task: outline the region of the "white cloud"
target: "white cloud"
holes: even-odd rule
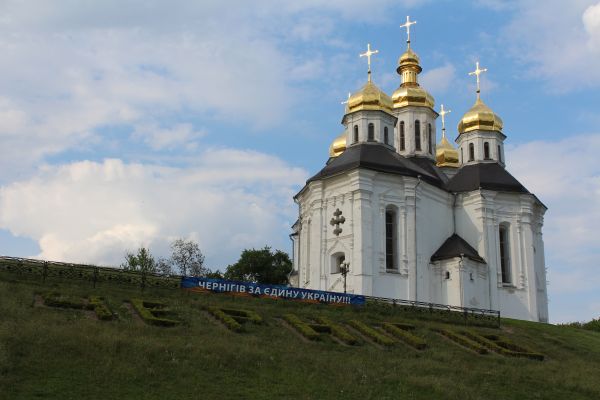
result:
[[[567,4],[559,0],[545,1],[541,7],[539,1],[525,0],[515,4],[514,16],[504,31],[502,42],[510,44],[509,51],[519,60],[529,66],[529,71],[532,76],[546,80],[549,90],[560,92],[589,87],[596,87],[600,85],[600,44],[599,40],[600,22],[600,3],[596,0],[573,0]]]
[[[546,263],[550,271],[550,296],[582,292],[596,289],[600,284],[597,261],[600,251],[598,244],[597,228],[600,224],[600,165],[597,160],[597,151],[600,147],[600,134],[581,135],[555,142],[535,141],[507,149],[508,168],[528,189],[539,197],[549,208],[545,216],[544,237],[546,252]]]
[[[444,64],[446,65],[428,70],[420,77],[421,85],[429,91],[433,93],[445,93],[454,80],[456,72],[455,67],[449,63]]]
[[[286,232],[298,213],[291,199],[296,188],[304,182],[306,174],[303,170],[291,167],[278,158],[256,152],[226,149],[213,149],[201,153],[196,164],[183,168],[174,168],[141,164],[128,164],[116,159],[109,159],[99,163],[86,161],[59,166],[45,166],[35,177],[0,188],[0,227],[9,230],[15,235],[31,238],[38,242],[41,250],[39,258],[118,265],[125,250],[145,245],[158,252],[166,252],[170,241],[181,236],[197,239],[211,266],[223,267],[226,263],[235,261],[241,249],[268,244],[285,248],[289,245]]]
[[[177,124],[168,128],[164,128],[160,127],[156,124],[144,124],[136,126],[133,135],[136,138],[140,138],[154,150],[182,148],[186,150],[195,150],[198,146],[198,139],[206,135],[206,131],[196,131],[191,124]]]

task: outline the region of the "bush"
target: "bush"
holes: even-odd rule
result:
[[[298,331],[302,335],[308,339],[316,341],[316,340],[320,340],[319,334],[310,326],[306,323],[299,319],[296,315],[292,314],[284,314],[283,319]]]
[[[110,309],[105,302],[103,298],[96,296],[90,296],[88,300],[88,309],[93,309],[98,319],[106,321],[114,319],[115,315]]]
[[[432,330],[446,337],[456,343],[460,345],[470,349],[480,354],[487,354],[489,353],[487,349],[476,342],[464,336],[451,331],[439,328],[432,328]]]
[[[231,316],[224,312],[223,310],[216,307],[208,307],[208,312],[223,323],[227,328],[235,332],[243,332],[243,326]]]
[[[362,322],[357,320],[350,320],[349,325],[353,327],[366,336],[378,343],[385,346],[392,346],[395,342],[394,340],[378,332],[374,329],[368,326]]]
[[[173,315],[164,303],[153,301],[146,301],[139,299],[133,299],[129,301],[139,315],[146,323],[157,326],[162,326],[166,327],[179,325],[181,323],[175,319],[163,318],[164,315]]]
[[[333,336],[337,338],[346,344],[351,345],[355,345],[359,344],[358,339],[352,335],[342,326],[334,323],[325,317],[317,317],[316,320],[319,324],[329,327],[330,332]]]
[[[504,338],[494,334],[486,335],[480,335],[474,332],[468,331],[462,331],[461,333],[466,336],[489,349],[499,354],[506,356],[527,358],[540,361],[544,361],[544,355],[531,351],[515,344]]]
[[[397,324],[387,322],[383,324],[383,328],[388,332],[397,338],[401,340],[407,344],[419,350],[424,350],[427,346],[425,340],[406,331],[405,329],[414,329],[414,326],[405,324]]]
[[[54,307],[65,308],[82,309],[82,310],[87,308],[85,303],[79,298],[74,298],[69,296],[63,295],[58,292],[50,292],[42,296],[44,300],[44,304],[48,306]]]

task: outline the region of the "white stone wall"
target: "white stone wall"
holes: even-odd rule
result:
[[[436,146],[436,125],[435,121],[437,117],[437,113],[429,108],[425,107],[408,106],[399,109],[395,109],[394,113],[398,119],[396,125],[394,133],[397,152],[404,156],[409,156],[418,155],[430,158],[435,160]],[[416,150],[415,133],[415,121],[420,121],[421,143],[421,150]],[[400,150],[400,123],[404,121],[405,131],[405,150]],[[428,146],[427,133],[428,125],[431,125],[431,152]]]

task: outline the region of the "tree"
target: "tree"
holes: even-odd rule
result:
[[[197,243],[191,240],[187,241],[181,238],[174,241],[171,246],[172,252],[171,261],[174,266],[179,269],[180,273],[185,276],[193,276],[195,277],[204,276],[209,272],[207,268],[204,267],[204,263],[205,257],[201,252]]]
[[[167,276],[173,275],[173,270],[171,261],[167,259],[160,257],[156,263],[156,272],[162,275]]]
[[[127,252],[125,256],[125,262],[121,266],[124,270],[131,271],[146,273],[152,273],[156,272],[156,263],[153,257],[148,249],[142,247],[138,249],[137,255],[130,252]]]
[[[288,284],[288,277],[292,270],[292,263],[287,253],[277,250],[273,252],[270,247],[266,246],[261,250],[251,249],[245,249],[242,253],[237,263],[228,266],[224,275],[226,279],[236,280],[268,284]]]

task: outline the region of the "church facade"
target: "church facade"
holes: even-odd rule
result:
[[[502,316],[534,321],[548,322],[548,311],[542,226],[546,206],[508,172],[504,154],[503,121],[480,99],[479,76],[485,69],[476,68],[477,94],[475,103],[460,120],[455,148],[446,137],[444,117],[448,110],[435,111],[433,97],[417,82],[421,69],[419,56],[411,49],[409,33],[408,48],[399,58],[397,70],[402,82],[391,97],[378,88],[371,79],[370,58],[375,52],[368,48],[369,70],[367,84],[349,97],[342,121],[345,131],[332,142],[328,160],[324,168],[311,178],[294,198],[299,207],[299,218],[292,228],[294,270],[291,284],[304,288],[343,292],[345,280],[348,293],[477,308],[500,310]],[[440,115],[442,122],[441,140],[436,144],[436,121]],[[344,281],[342,272],[345,267],[349,270]]]

